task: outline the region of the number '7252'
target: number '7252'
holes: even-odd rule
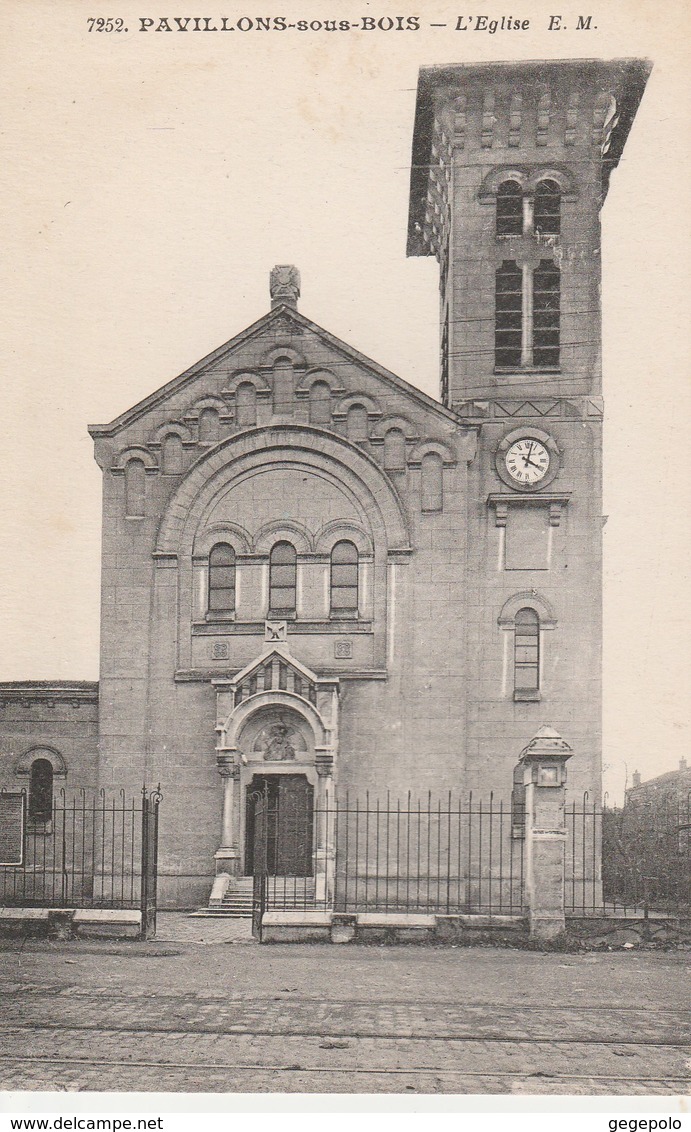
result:
[[[103,32],[107,33],[127,31],[124,25],[124,20],[121,18],[106,18],[101,17],[97,18],[87,18],[88,32]]]

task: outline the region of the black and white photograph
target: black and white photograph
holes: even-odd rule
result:
[[[689,348],[691,109],[688,8],[618,0],[589,11],[532,0],[523,9],[456,11],[444,0],[408,12],[391,4],[291,0],[285,8],[151,9],[129,0],[101,12],[83,0],[3,0],[2,13],[3,444],[0,691],[0,1114],[3,1129],[98,1127],[54,1122],[61,1114],[129,1113],[135,1128],[216,1128],[209,1113],[293,1112],[320,1097],[324,1111],[426,1111],[485,1114],[478,1127],[505,1127],[517,1113],[577,1113],[605,1130],[651,1114],[662,1128],[684,1128],[690,1076],[691,787],[689,703]]]

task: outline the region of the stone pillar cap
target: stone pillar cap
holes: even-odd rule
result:
[[[554,728],[542,726],[521,753],[520,760],[532,760],[544,758],[557,758],[566,759],[572,756],[573,751],[571,747]]]

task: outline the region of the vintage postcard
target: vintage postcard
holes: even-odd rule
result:
[[[689,11],[630,1],[560,9],[549,1],[467,11],[426,0],[422,8],[291,0],[286,8],[194,8],[3,2],[4,458],[0,720],[0,1080],[8,1113],[36,1112],[18,1093],[150,1094],[132,1127],[177,1127],[175,1094],[221,1095],[229,1110],[246,1094],[373,1094],[447,1098],[460,1108],[468,1097],[620,1098],[620,1111],[677,1110],[689,1084],[680,988],[690,939],[691,857],[688,695],[689,178]]]

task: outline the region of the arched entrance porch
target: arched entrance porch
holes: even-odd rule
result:
[[[217,762],[223,785],[221,844],[215,855],[217,873],[250,877],[258,868],[256,812],[259,804],[262,815],[262,868],[275,876],[314,877],[316,896],[325,898],[333,883],[333,848],[323,817],[333,796],[337,744],[338,680],[322,680],[290,656],[286,645],[272,646],[233,680],[214,681],[217,693]]]

